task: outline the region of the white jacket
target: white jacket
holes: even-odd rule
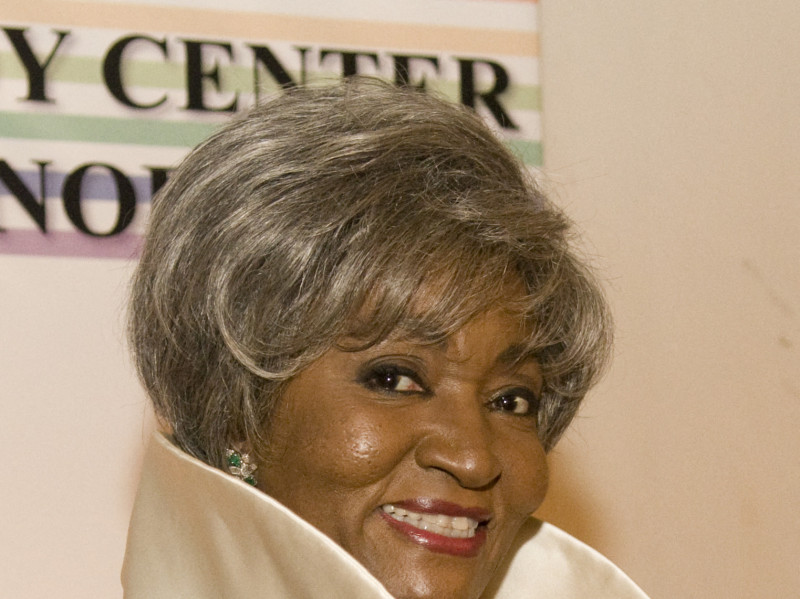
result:
[[[182,452],[161,434],[156,434],[148,450],[131,521],[122,578],[125,599],[301,599],[305,598],[392,599],[379,581],[331,539],[259,490]],[[618,568],[600,554],[554,526],[531,518],[523,527],[507,559],[485,593],[485,599],[647,599],[640,589]]]

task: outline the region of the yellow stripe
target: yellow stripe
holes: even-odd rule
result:
[[[8,20],[79,27],[110,28],[132,31],[162,31],[224,38],[322,43],[346,48],[363,47],[370,49],[392,48],[422,51],[537,57],[539,53],[538,33],[523,31],[505,31],[471,28],[302,17],[293,16],[128,4],[113,4],[57,0],[27,0],[17,2],[7,2],[2,11],[2,20]]]

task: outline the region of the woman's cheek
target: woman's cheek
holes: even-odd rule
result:
[[[287,398],[286,412],[279,412],[274,420],[272,439],[273,468],[290,470],[301,476],[334,485],[357,486],[382,477],[395,459],[396,452],[391,447],[402,443],[388,415],[383,414],[384,410],[376,409],[349,395],[332,399],[327,395],[304,393],[305,389]]]
[[[364,418],[352,419],[338,430],[337,439],[324,444],[325,448],[319,457],[318,464],[325,465],[343,486],[357,487],[367,485],[385,478],[403,458],[405,443],[404,436],[392,427]]]
[[[510,493],[517,498],[515,504],[522,515],[530,515],[538,509],[544,500],[549,486],[549,469],[546,455],[541,445],[538,441],[527,441],[527,445],[517,444],[508,449],[508,453],[515,454],[521,457],[508,466],[507,477],[510,487]]]

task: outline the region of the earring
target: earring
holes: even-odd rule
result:
[[[257,466],[251,462],[249,454],[240,452],[233,449],[226,449],[226,457],[229,473],[251,485],[256,486],[257,482],[254,476]]]

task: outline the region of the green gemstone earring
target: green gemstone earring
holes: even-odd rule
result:
[[[240,452],[233,449],[226,449],[226,457],[229,473],[251,485],[256,486],[257,482],[254,476],[257,466],[251,462],[249,454]]]

